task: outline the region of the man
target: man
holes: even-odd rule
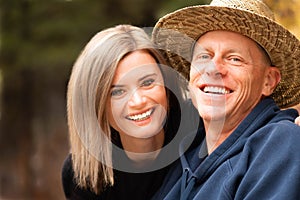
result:
[[[167,176],[161,189],[153,199],[294,199],[300,199],[300,128],[292,122],[297,115],[297,111],[292,109],[280,111],[280,108],[292,107],[300,102],[300,41],[287,30],[275,22],[273,14],[261,0],[213,0],[209,6],[196,6],[184,8],[167,15],[159,20],[153,32],[154,42],[165,51],[165,55],[172,67],[180,72],[189,79],[192,101],[203,120],[204,128],[199,127],[198,136],[187,152],[180,151],[181,156],[180,160]],[[188,142],[183,141],[179,149],[185,149]],[[204,134],[206,139],[200,139]],[[190,140],[188,135],[186,141]]]

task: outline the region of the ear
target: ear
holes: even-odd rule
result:
[[[270,96],[273,92],[278,84],[280,82],[281,78],[280,70],[276,67],[271,66],[267,68],[266,73],[264,85],[262,92],[263,95],[266,96]]]

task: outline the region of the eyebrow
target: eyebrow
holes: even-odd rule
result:
[[[158,74],[154,73],[151,73],[153,74],[148,74],[138,79],[138,81],[140,81],[147,78]]]
[[[124,85],[111,85],[111,88],[124,87]]]
[[[147,78],[158,74],[154,73],[150,73],[152,74],[148,74],[138,79],[138,81],[141,81]],[[111,87],[111,88],[120,87],[124,87],[125,85],[112,84]]]

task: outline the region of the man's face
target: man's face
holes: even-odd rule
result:
[[[269,96],[273,91],[280,79],[280,73],[278,69],[274,67],[270,67],[267,58],[260,47],[252,40],[240,34],[227,31],[213,31],[207,33],[200,37],[194,49],[190,73],[190,86],[193,103],[198,110],[202,118],[206,121],[225,120],[225,126],[236,127],[264,96]]]

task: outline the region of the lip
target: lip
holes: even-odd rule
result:
[[[153,106],[152,108],[146,109],[142,111],[128,114],[128,115],[124,117],[127,119],[133,121],[142,121],[149,118],[153,113],[154,113],[155,109]]]

